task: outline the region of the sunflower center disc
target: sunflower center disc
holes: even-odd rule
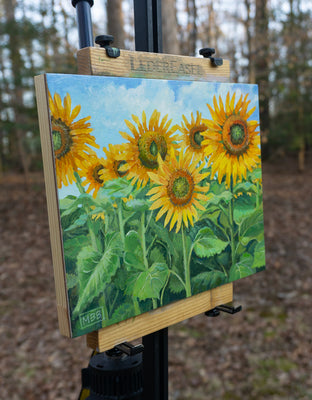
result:
[[[165,159],[167,152],[167,145],[166,140],[163,135],[162,135],[157,132],[145,132],[139,140],[138,139],[139,158],[143,166],[152,169],[157,169],[158,167],[157,155],[160,154],[163,160]]]
[[[246,152],[249,146],[249,138],[248,127],[247,123],[243,118],[238,115],[231,115],[226,121],[223,127],[222,133],[222,137],[224,146],[228,152],[232,155],[238,156]]]
[[[103,180],[99,175],[99,171],[103,169],[104,167],[101,165],[99,165],[95,167],[93,171],[92,175],[95,181],[101,184],[103,184]]]
[[[199,131],[196,131],[194,135],[194,139],[195,143],[196,143],[200,146],[201,146],[201,142],[202,142],[204,138]]]
[[[59,159],[69,152],[73,143],[70,133],[70,129],[69,128],[61,119],[57,119],[57,120],[53,117],[51,118],[52,128],[52,137],[55,156]]]
[[[154,156],[156,156],[158,152],[157,143],[156,145],[155,141],[153,141],[150,147],[150,153]]]
[[[180,170],[179,171],[175,171],[168,184],[168,193],[171,200],[173,204],[178,205],[184,205],[188,203],[192,197],[194,186],[193,178],[188,171]]]
[[[241,125],[237,124],[232,126],[230,130],[231,134],[230,132],[232,142],[234,145],[238,145],[243,143],[245,136],[244,128]]]
[[[176,197],[181,198],[185,197],[188,194],[190,186],[188,180],[184,177],[179,177],[174,180],[172,190]]]
[[[122,160],[120,161],[114,161],[114,167],[116,174],[120,177],[122,177],[126,175],[128,171],[120,171],[120,169],[119,168],[126,164],[126,161]]]
[[[204,139],[204,138],[201,134],[201,132],[205,131],[207,129],[206,125],[202,124],[203,125],[198,125],[193,127],[190,131],[189,135],[190,141],[191,146],[195,149],[201,149],[201,144]]]

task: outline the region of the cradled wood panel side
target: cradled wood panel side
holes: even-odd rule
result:
[[[50,232],[51,249],[54,269],[54,276],[55,282],[57,307],[59,326],[61,334],[70,337],[71,333],[70,322],[68,310],[68,304],[67,291],[65,281],[65,269],[63,255],[63,250],[61,237],[56,182],[52,144],[51,136],[50,119],[47,96],[47,89],[45,75],[35,76],[35,84],[40,132],[42,153],[47,202],[48,213]]]
[[[233,284],[232,283],[195,295],[191,297],[143,314],[134,318],[131,318],[106,328],[87,334],[87,345],[93,349],[102,352],[110,349],[118,344],[136,339],[177,323],[194,316],[207,311],[219,305],[231,302],[233,298]]]
[[[78,74],[116,76],[159,79],[212,81],[225,82],[229,82],[230,70],[229,60],[225,60],[221,67],[214,67],[211,63],[209,59],[181,56],[122,50],[120,56],[114,59],[107,56],[105,49],[101,48],[90,47],[79,50],[77,54],[78,64]]]

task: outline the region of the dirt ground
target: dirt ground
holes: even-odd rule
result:
[[[169,378],[170,400],[281,400],[312,400],[312,214],[311,210],[312,188],[312,170],[310,165],[304,174],[298,174],[295,162],[282,160],[278,165],[264,164],[264,200],[267,270],[258,274],[235,283],[234,288],[235,305],[243,305],[243,311],[233,316],[224,314],[216,318],[209,318],[201,315],[169,328]],[[28,189],[20,176],[3,176],[0,189],[0,399],[21,400],[77,400],[81,384],[80,369],[87,366],[91,351],[86,346],[84,337],[72,340],[61,337],[58,330],[45,194],[42,175],[34,175]]]

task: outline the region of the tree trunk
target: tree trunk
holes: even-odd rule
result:
[[[176,5],[175,0],[167,0],[162,2],[161,9],[162,7],[162,26],[163,48],[163,52],[169,54],[175,54],[180,55],[180,48],[178,38],[178,26],[176,12]]]
[[[23,97],[24,92],[22,86],[22,74],[23,62],[20,53],[20,47],[21,42],[17,36],[19,29],[15,17],[16,0],[3,0],[5,15],[9,30],[8,32],[9,38],[8,48],[9,52],[9,57],[11,65],[12,81],[11,97],[14,115],[13,119],[14,123],[11,134],[15,136],[17,143],[18,154],[25,176],[26,181],[28,182],[30,160],[24,148],[24,137],[25,133],[23,127],[25,124],[25,117],[23,113],[24,110]]]
[[[255,65],[255,81],[259,86],[259,103],[260,107],[261,129],[264,137],[267,137],[269,130],[269,122],[270,118],[269,113],[269,42],[268,19],[267,0],[256,0],[255,30],[255,55],[254,59]]]
[[[188,25],[187,29],[188,31],[188,55],[191,56],[195,56],[196,51],[197,31],[197,9],[195,0],[187,0],[187,5]]]
[[[125,42],[124,21],[122,7],[122,0],[107,0],[106,6],[107,18],[107,33],[114,36],[114,44],[113,42],[114,47],[125,48]]]

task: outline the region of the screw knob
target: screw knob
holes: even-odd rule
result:
[[[89,3],[89,4],[91,8],[94,4],[94,1],[92,0],[72,0],[72,6],[75,7],[76,7],[77,4],[81,1],[87,1],[85,2]]]
[[[96,44],[101,45],[99,46],[105,48],[110,46],[110,44],[112,44],[114,40],[114,37],[111,35],[98,35],[100,36],[96,36],[95,41]]]
[[[203,56],[205,58],[209,58],[215,53],[215,49],[213,48],[203,48],[199,50],[199,54]]]

